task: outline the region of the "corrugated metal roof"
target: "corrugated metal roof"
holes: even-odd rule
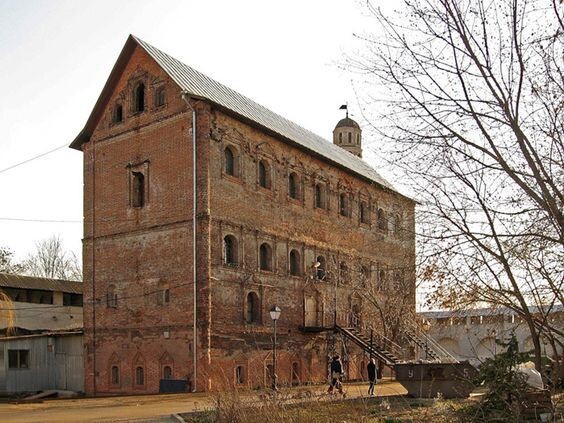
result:
[[[81,282],[52,279],[36,277],[5,273],[0,273],[0,287],[9,288],[30,289],[79,294],[83,294],[83,285]]]
[[[394,187],[363,160],[310,131],[256,103],[252,100],[199,72],[135,36],[131,36],[170,76],[181,88],[198,97],[202,97],[260,125],[345,168],[355,173],[392,190],[397,191]]]

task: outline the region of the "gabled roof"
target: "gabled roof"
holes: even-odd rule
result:
[[[78,294],[83,294],[83,286],[82,282],[61,280],[37,277],[6,273],[0,273],[0,289],[5,288],[29,289]]]
[[[181,89],[196,97],[204,99],[232,113],[243,120],[274,134],[320,158],[386,188],[397,192],[394,187],[363,160],[310,131],[256,103],[252,100],[212,79],[138,38],[130,35],[90,116],[85,127],[69,147],[78,149],[88,140],[112,92],[112,88],[118,81],[121,71],[126,64],[135,46],[139,46],[150,55]]]

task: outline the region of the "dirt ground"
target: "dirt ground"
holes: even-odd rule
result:
[[[29,423],[34,422],[55,423],[95,422],[99,423],[120,422],[177,422],[171,415],[203,410],[212,406],[214,397],[210,395],[201,393],[188,394],[151,395],[73,399],[47,400],[39,403],[0,404],[0,422],[7,423]],[[377,385],[376,396],[404,395],[406,391],[398,382],[386,381]],[[367,383],[360,384],[346,384],[347,397],[358,397],[366,394]],[[309,391],[316,395],[320,395],[326,390],[326,386],[287,388],[287,394],[298,393],[302,391]]]

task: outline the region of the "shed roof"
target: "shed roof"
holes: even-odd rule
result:
[[[53,279],[37,277],[6,273],[0,273],[0,288],[7,288],[30,289],[77,294],[83,294],[83,286],[82,282]]]
[[[122,70],[136,46],[140,47],[150,55],[157,63],[175,82],[183,90],[195,97],[201,98],[219,106],[252,123],[289,141],[331,163],[388,189],[398,192],[395,188],[374,169],[360,158],[339,147],[310,131],[262,106],[245,96],[201,73],[135,36],[130,35],[90,116],[85,127],[69,147],[79,149],[82,144],[88,141],[96,123],[103,110],[105,104],[108,100],[112,86],[116,83]]]

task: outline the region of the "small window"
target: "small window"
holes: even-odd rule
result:
[[[381,290],[385,289],[386,281],[386,274],[385,270],[381,269],[378,274],[379,289]]]
[[[321,184],[316,184],[315,187],[315,207],[325,209],[326,207],[325,187]]]
[[[270,245],[266,243],[261,244],[261,245],[259,249],[259,255],[260,269],[269,271],[272,270],[272,249]]]
[[[231,235],[224,236],[223,249],[223,253],[224,263],[228,265],[234,266],[238,264],[238,245],[237,241],[235,237]]]
[[[18,349],[20,350],[8,350],[8,362],[9,360],[8,367],[11,369],[29,369],[29,350]]]
[[[111,384],[114,385],[119,385],[120,383],[120,376],[119,367],[115,365],[114,364],[111,368]]]
[[[160,305],[166,305],[170,303],[170,291],[169,284],[165,282],[160,282],[159,285],[157,292],[157,304]]]
[[[108,288],[107,295],[107,307],[112,308],[117,308],[118,300],[118,296],[116,291],[116,287],[114,285],[110,285]]]
[[[236,384],[244,384],[245,380],[244,375],[244,367],[242,366],[237,366],[235,370],[235,380]]]
[[[171,366],[167,366],[169,365],[163,367],[163,379],[172,379],[172,370]]]
[[[342,133],[339,133],[339,143],[342,143]]]
[[[360,134],[357,134],[356,139],[357,146],[358,145],[360,145]]]
[[[134,171],[132,173],[132,200],[131,202],[133,207],[139,208],[144,206],[145,200],[145,178],[143,173]]]
[[[138,386],[143,386],[145,383],[144,372],[144,368],[140,366],[137,366],[135,370],[135,384]]]
[[[123,121],[123,108],[121,104],[117,104],[115,107],[114,112],[114,120],[113,118],[114,123],[119,123]]]
[[[349,145],[351,143],[352,133],[350,132],[348,132],[348,141]]]
[[[361,266],[360,270],[361,282],[362,286],[365,287],[368,283],[370,280],[370,269],[366,266]]]
[[[142,82],[136,86],[136,87],[134,91],[134,111],[136,112],[140,112],[144,111],[145,107],[145,86]]]
[[[289,176],[288,183],[289,197],[293,199],[300,199],[299,180],[298,176],[294,173],[292,171]]]
[[[259,311],[260,309],[259,299],[258,295],[254,292],[250,292],[247,296],[246,303],[246,318],[245,316],[246,323],[250,324],[255,323],[259,323],[260,321],[259,317],[260,315]]]
[[[300,255],[298,251],[294,249],[290,252],[289,258],[290,264],[290,275],[298,276],[301,275],[301,270]]]
[[[269,164],[265,161],[261,160],[258,165],[258,173],[259,185],[263,188],[270,189],[271,187],[271,175],[270,168]]]
[[[349,273],[347,264],[344,261],[340,263],[339,271],[340,269],[340,281],[343,283],[348,283],[349,281]]]
[[[226,174],[234,177],[238,177],[238,172],[236,156],[233,149],[230,147],[226,147],[224,151],[224,170]]]
[[[369,213],[367,204],[363,201],[360,202],[360,207],[359,211],[360,215],[360,219],[361,223],[368,224],[370,219],[369,218]]]
[[[348,217],[349,215],[349,199],[347,194],[341,192],[340,197],[339,205],[340,215],[343,216]]]
[[[160,107],[165,105],[166,98],[165,97],[165,87],[160,87],[156,90],[155,95],[155,105],[156,107]]]
[[[316,269],[316,279],[319,280],[325,280],[326,278],[326,261],[324,257],[325,256],[318,256],[316,261],[320,264],[319,265]]]
[[[394,214],[393,227],[393,231],[395,236],[398,237],[401,233],[401,219],[399,215],[397,213],[395,216]]]
[[[378,229],[383,230],[383,231],[387,230],[387,223],[385,213],[383,210],[384,209],[379,208],[377,212],[378,222]]]

